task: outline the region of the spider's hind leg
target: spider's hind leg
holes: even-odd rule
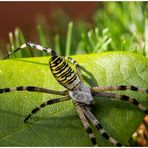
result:
[[[94,146],[98,146],[96,140],[96,139],[89,124],[80,106],[82,104],[76,103],[75,104],[76,110],[78,114],[85,129],[87,133],[89,138],[91,141],[93,145]]]
[[[70,98],[67,96],[65,96],[65,97],[53,99],[51,100],[49,100],[43,103],[39,106],[33,109],[31,113],[27,115],[24,121],[26,123],[29,118],[32,118],[30,117],[44,107],[48,106],[46,105],[51,105],[57,103],[69,100]]]

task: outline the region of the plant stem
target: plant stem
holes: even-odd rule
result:
[[[67,35],[66,44],[66,51],[65,55],[67,56],[70,55],[71,51],[70,53],[71,43],[72,34],[73,26],[73,22],[69,22],[68,27]]]

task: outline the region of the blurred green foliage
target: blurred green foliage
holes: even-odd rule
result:
[[[52,17],[54,25],[47,24],[46,20],[43,16],[38,19],[37,26],[36,28],[37,32],[34,36],[38,36],[38,40],[36,37],[36,40],[32,39],[31,41],[38,43],[46,47],[50,47],[52,48],[61,55],[68,55],[86,53],[93,53],[105,51],[129,51],[138,53],[144,55],[148,57],[148,2],[104,2],[102,8],[97,8],[92,18],[91,23],[83,20],[72,20],[67,13],[60,9],[53,11]],[[7,50],[13,50],[26,41],[28,41],[27,37],[23,35],[23,31],[17,27],[14,33],[9,33],[10,42],[7,46]],[[26,50],[15,54],[15,57],[42,56],[47,55],[44,53],[39,51],[35,51],[31,49]]]

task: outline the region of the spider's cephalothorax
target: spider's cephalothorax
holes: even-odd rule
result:
[[[66,101],[72,99],[75,105],[76,109],[77,112],[87,133],[89,138],[94,146],[98,146],[97,143],[96,139],[90,126],[88,120],[92,123],[102,136],[116,146],[122,146],[122,144],[121,144],[107,133],[100,123],[94,116],[90,111],[88,107],[94,99],[93,100],[93,96],[101,96],[109,98],[119,99],[125,101],[127,101],[138,107],[138,108],[146,114],[148,114],[148,109],[136,100],[125,95],[121,95],[108,92],[103,92],[106,91],[118,90],[122,91],[127,90],[138,91],[144,93],[148,93],[148,89],[140,88],[133,86],[126,86],[122,85],[118,86],[102,86],[90,87],[86,86],[83,82],[82,73],[81,75],[80,67],[76,61],[69,57],[62,57],[58,56],[56,52],[49,48],[45,48],[40,45],[29,42],[26,42],[28,43],[24,44],[15,50],[9,53],[4,59],[8,58],[10,55],[28,46],[35,49],[47,52],[47,53],[51,54],[51,58],[49,62],[50,68],[53,75],[58,82],[67,89],[66,91],[62,91],[50,90],[50,89],[33,86],[21,86],[10,88],[6,88],[0,89],[0,93],[3,93],[15,91],[23,91],[40,92],[44,93],[62,95],[63,97],[52,99],[42,103],[41,105],[33,109],[31,113],[25,118],[24,122],[25,122],[34,114],[42,108],[48,105],[54,104],[59,102]],[[72,69],[66,61],[67,60],[76,66],[76,69],[77,73]]]

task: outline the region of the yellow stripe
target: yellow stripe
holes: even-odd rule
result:
[[[66,78],[66,80],[62,81],[62,83],[66,85],[67,84],[67,81],[69,81],[68,83],[73,81],[74,79],[76,74],[74,72],[73,75],[71,75],[71,76]],[[67,78],[69,78],[68,80]],[[73,78],[71,79],[71,78]],[[70,81],[69,80],[70,80]]]
[[[52,71],[55,71],[56,68],[62,65],[65,61],[63,59],[61,62],[56,65],[55,64],[51,64],[51,67]],[[65,64],[66,64],[66,63],[65,62]]]
[[[56,77],[60,77],[63,73],[66,73],[69,68],[69,66],[60,73],[56,74],[57,72],[58,71],[53,71],[53,73]]]
[[[76,73],[70,81],[68,79],[66,83],[73,83],[77,77]]]
[[[53,61],[51,58],[51,61],[50,61],[52,65],[59,57],[60,56],[56,57]]]

